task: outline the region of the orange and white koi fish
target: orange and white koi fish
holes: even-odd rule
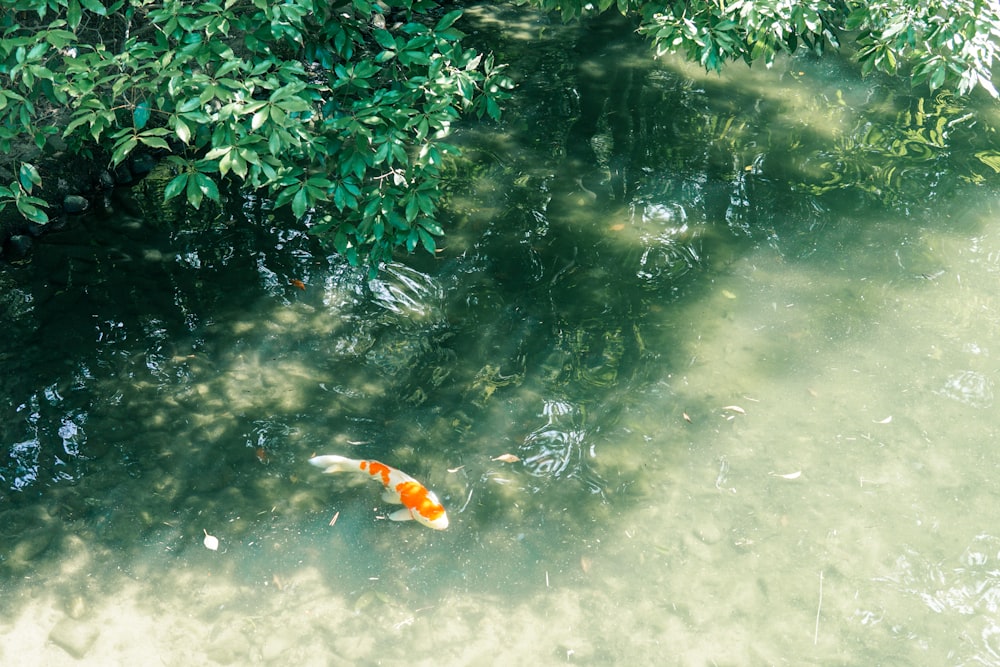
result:
[[[324,473],[355,472],[364,473],[382,483],[384,487],[382,497],[387,503],[402,504],[404,508],[390,514],[389,518],[394,521],[403,521],[414,520],[428,527],[439,530],[447,529],[449,522],[446,512],[436,495],[406,473],[377,461],[369,460],[356,460],[337,455],[315,456],[308,461],[313,465],[322,468]]]

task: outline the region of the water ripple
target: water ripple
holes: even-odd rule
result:
[[[372,292],[374,301],[383,308],[396,314],[419,320],[436,319],[440,316],[443,297],[443,289],[435,283],[432,277],[417,270],[400,264],[389,264],[384,267],[377,278],[369,282],[369,286]]]
[[[966,369],[949,377],[943,388],[936,393],[976,408],[984,409],[992,406],[994,399],[993,381],[983,374]]]
[[[964,636],[968,643],[967,653],[953,655],[956,665],[970,664],[1000,666],[1000,624],[996,617],[1000,609],[1000,538],[984,533],[974,538],[954,564],[949,567],[946,563],[929,561],[916,551],[909,549],[897,558],[892,572],[875,580],[889,583],[894,588],[918,599],[935,614],[956,614],[970,618],[962,623],[969,629]],[[973,634],[979,634],[978,641]]]
[[[522,458],[525,469],[531,474],[538,477],[560,477],[569,469],[572,461],[580,458],[582,444],[586,433],[582,426],[571,423],[567,426],[560,425],[561,421],[575,422],[580,415],[580,409],[571,403],[558,400],[548,400],[544,402],[542,414],[547,420],[545,425],[536,429],[527,435],[521,447]],[[568,472],[574,472],[575,467]]]

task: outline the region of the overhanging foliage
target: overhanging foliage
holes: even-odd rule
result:
[[[445,158],[455,149],[444,140],[452,123],[467,111],[496,118],[509,83],[491,57],[461,46],[462,33],[453,26],[461,11],[441,12],[437,4],[426,0],[352,1],[337,5],[313,0],[209,0],[205,2],[120,0],[104,5],[98,0],[20,0],[8,4],[0,21],[0,150],[9,151],[13,142],[28,136],[41,147],[49,135],[60,134],[78,151],[91,142],[108,147],[115,166],[139,148],[166,151],[178,174],[166,185],[166,198],[183,197],[194,207],[220,198],[218,179],[231,175],[273,197],[277,205],[289,205],[298,219],[310,214],[313,228],[355,264],[364,260],[374,267],[396,247],[436,249],[435,237],[444,233],[434,215]],[[30,180],[9,187],[8,201],[31,194],[21,190]],[[24,200],[33,220],[45,221],[37,202]]]
[[[1000,97],[990,75],[1000,47],[1000,4],[993,0],[886,0],[878,3],[837,0],[684,0],[673,2],[661,0],[598,0],[597,4],[579,0],[522,0],[559,13],[566,19],[615,8],[624,15],[635,14],[641,19],[640,32],[651,38],[657,54],[680,53],[711,70],[719,70],[729,61],[772,64],[777,54],[790,53],[801,47],[820,54],[829,47],[839,48],[845,36],[856,43],[857,57],[865,74],[875,71],[896,74],[904,64],[910,66],[913,85],[927,84],[931,91],[952,82],[963,95],[980,86],[995,98]]]
[[[176,170],[164,193],[199,208],[206,198],[219,201],[221,178],[232,177],[287,207],[354,264],[367,264],[373,270],[397,248],[435,250],[443,230],[436,215],[449,155],[458,151],[445,140],[453,123],[467,112],[496,119],[512,84],[492,57],[462,46],[463,34],[454,26],[462,11],[450,11],[433,0],[345,0],[337,5],[315,0],[156,0],[0,0],[0,152],[27,140],[41,147],[57,134],[76,152],[102,145],[116,166],[140,149],[161,151]],[[803,47],[818,53],[851,39],[863,72],[909,73],[914,84],[933,90],[953,84],[961,94],[980,88],[998,98],[991,74],[1000,38],[1000,6],[993,0],[891,0],[869,3],[834,0],[694,0],[674,2],[628,0],[522,0],[570,19],[608,10],[635,16],[657,53],[680,52],[713,71],[734,60],[771,64],[777,56]],[[12,202],[28,220],[46,222],[45,203],[34,194],[42,176],[31,164],[23,164],[9,186],[0,186],[0,208]]]

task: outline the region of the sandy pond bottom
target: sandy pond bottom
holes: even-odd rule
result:
[[[26,580],[19,600],[6,599],[5,607],[13,612],[0,625],[0,661],[7,665],[223,665],[234,664],[313,665],[399,665],[492,664],[502,656],[506,664],[609,663],[634,651],[622,651],[626,637],[606,645],[608,616],[615,603],[606,596],[556,584],[561,574],[540,571],[535,593],[515,604],[507,595],[452,593],[432,598],[407,589],[403,575],[384,585],[377,576],[359,578],[356,591],[331,591],[332,566],[299,565],[257,582],[236,583],[241,577],[221,570],[234,560],[232,551],[200,554],[192,546],[190,558],[158,558],[156,568],[139,576],[104,572],[94,577],[94,557],[83,543],[70,536],[63,545],[74,552],[35,594]],[[614,626],[632,614],[623,609]],[[309,554],[326,562],[323,554],[314,548]]]

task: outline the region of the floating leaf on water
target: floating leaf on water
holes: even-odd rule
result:
[[[728,405],[730,406],[725,406],[721,408],[721,410],[734,412],[743,415],[747,415],[746,411],[741,407],[736,405]]]
[[[207,533],[207,530],[203,529],[205,536],[203,542],[205,547],[210,550],[214,551],[218,550],[219,544],[218,538]]]
[[[792,480],[796,479],[800,477],[803,471],[796,471],[791,473],[785,474],[778,474],[773,472],[769,473],[772,476],[779,477],[785,479]]]
[[[881,420],[874,420],[873,419],[874,423],[882,424],[886,424],[891,423],[892,419],[891,415]]]
[[[514,463],[520,461],[520,458],[515,455],[508,453],[506,453],[490,459],[493,461],[500,461],[510,463]]]

